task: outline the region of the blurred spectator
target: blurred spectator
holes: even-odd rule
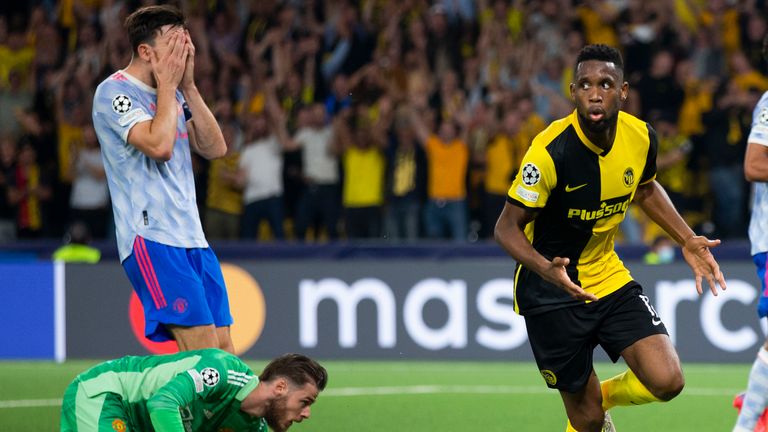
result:
[[[463,74],[464,78],[463,83],[463,87],[464,91],[467,96],[467,103],[470,110],[487,99],[487,89],[484,82],[481,80],[480,69],[480,61],[478,57],[473,57],[465,60],[463,64]]]
[[[21,20],[19,15],[15,15],[15,19],[10,22],[3,18],[1,26],[5,34],[4,40],[0,41],[0,88],[19,86],[29,84],[29,74],[31,71],[31,66],[35,56],[35,50],[28,40],[23,27],[26,23]],[[12,71],[17,74],[16,78],[18,81],[14,84],[11,79]]]
[[[72,149],[73,153],[71,155],[73,162],[69,165],[71,173],[68,177],[72,178],[72,187],[70,199],[70,221],[82,221],[96,238],[105,238],[111,209],[107,182],[99,144],[93,126],[89,125],[83,128],[82,147]]]
[[[427,52],[430,68],[435,76],[442,80],[449,71],[456,71],[461,69],[461,52],[459,48],[460,38],[461,32],[458,24],[449,20],[445,6],[437,2],[431,7],[427,16],[427,25],[428,33]]]
[[[470,115],[468,136],[469,162],[467,178],[467,203],[469,219],[468,234],[468,241],[473,242],[478,240],[483,234],[484,204],[485,200],[486,152],[495,131],[498,125],[495,116],[495,107],[490,107],[481,102],[475,105],[473,109],[469,110]]]
[[[10,190],[11,178],[15,175],[16,151],[16,143],[11,137],[7,136],[0,136],[0,243],[10,241],[16,239],[16,228],[14,207],[10,202]]]
[[[642,97],[640,118],[649,118],[661,116],[670,117],[676,120],[683,101],[684,92],[675,79],[674,72],[675,61],[671,52],[664,50],[657,52],[652,59],[650,69],[647,75],[643,75],[634,86]]]
[[[212,52],[219,56],[222,63],[234,64],[238,64],[240,60],[236,58],[240,50],[240,20],[235,16],[233,16],[234,11],[224,9],[216,12],[213,18],[212,25],[208,31],[207,35]],[[230,5],[232,3],[224,3]]]
[[[282,110],[287,133],[292,134],[297,130],[299,111],[304,107],[312,104],[317,96],[317,87],[315,82],[316,74],[317,53],[319,48],[319,39],[311,34],[307,34],[300,37],[294,46],[291,54],[293,66],[289,64],[285,66],[286,72],[274,75],[276,86],[276,98]],[[302,153],[299,147],[285,147],[283,165],[284,201],[285,215],[289,226],[296,218],[298,202],[304,186],[302,175]]]
[[[17,137],[24,132],[21,117],[25,111],[31,108],[33,100],[33,93],[27,84],[24,84],[24,76],[21,71],[12,68],[7,75],[7,84],[0,87],[0,132]]]
[[[532,39],[543,45],[543,50],[538,54],[549,55],[557,55],[564,52],[564,42],[562,37],[564,28],[573,24],[572,22],[576,17],[572,6],[566,5],[565,1],[561,0],[541,0],[525,6],[530,15],[526,16],[526,27],[532,34]],[[518,3],[519,7],[523,7]]]
[[[675,71],[675,76],[678,86],[683,89],[683,98],[679,112],[679,116],[677,122],[679,133],[686,136],[700,135],[706,130],[702,120],[703,113],[711,110],[713,102],[713,94],[715,89],[716,83],[713,78],[703,79],[695,75],[694,62],[689,59],[683,59],[678,62]]]
[[[240,238],[240,224],[243,206],[242,188],[239,183],[238,171],[243,137],[238,125],[234,122],[228,122],[221,125],[223,135],[227,144],[227,152],[224,157],[211,161],[209,167],[207,195],[206,200],[205,231],[208,238],[217,239],[234,240]]]
[[[463,88],[459,87],[459,76],[454,70],[448,69],[443,72],[443,76],[439,81],[439,88],[432,96],[429,101],[431,109],[438,113],[439,118],[454,118],[457,114],[465,109],[466,99]]]
[[[425,158],[423,150],[417,143],[412,126],[405,113],[400,113],[395,120],[390,145],[387,152],[387,205],[385,217],[385,235],[387,239],[413,241],[419,236],[419,217],[425,181]]]
[[[603,44],[611,46],[618,46],[618,37],[615,23],[619,15],[619,11],[607,0],[584,0],[576,10],[584,30],[586,44]]]
[[[652,242],[650,250],[644,255],[643,260],[645,264],[654,265],[658,265],[669,264],[673,262],[675,258],[675,244],[672,240],[665,236],[658,236]]]
[[[679,133],[675,121],[667,116],[654,119],[650,122],[655,126],[658,138],[657,163],[657,180],[664,188],[675,207],[690,226],[695,226],[703,222],[694,216],[697,205],[697,201],[693,187],[693,178],[689,168],[689,161],[692,150],[692,144],[689,138]],[[646,244],[651,242],[663,233],[660,227],[649,222],[643,235]]]
[[[91,238],[87,225],[82,222],[75,222],[69,226],[64,238],[64,244],[53,252],[52,257],[54,261],[59,261],[69,263],[76,263],[95,264],[99,262],[101,258],[101,252],[96,248],[90,246]]]
[[[78,30],[77,47],[73,56],[77,61],[78,66],[85,69],[82,73],[92,77],[97,75],[105,66],[105,58],[103,48],[99,43],[99,28],[91,22],[84,22]]]
[[[714,35],[717,45],[722,46],[726,55],[731,54],[739,49],[741,42],[740,21],[739,10],[728,3],[731,2],[724,0],[709,0],[697,11],[699,14],[698,18],[700,27],[698,33],[708,33]]]
[[[743,160],[748,132],[751,125],[751,112],[758,98],[739,88],[734,80],[728,80],[721,83],[715,95],[713,109],[703,115],[703,120],[708,130],[700,137],[701,151],[708,171],[710,191],[713,199],[712,220],[715,226],[715,234],[721,238],[746,237],[746,199],[747,187],[743,179]]]
[[[680,133],[673,119],[666,117],[661,117],[652,122],[656,128],[658,140],[657,163],[657,180],[664,187],[673,203],[680,213],[684,215],[687,207],[687,198],[690,192],[688,187],[692,184],[689,170],[689,156],[692,150],[692,144],[688,137]]]
[[[358,105],[355,113],[350,109],[344,110],[334,121],[334,135],[341,155],[344,174],[342,194],[342,202],[344,209],[346,236],[350,239],[368,239],[382,237],[382,215],[384,200],[385,158],[383,150],[386,144],[386,131],[389,113],[381,109],[381,105],[377,106]]]
[[[622,243],[627,244],[643,244],[644,234],[644,228],[642,224],[642,221],[644,217],[642,212],[635,206],[630,206],[619,226],[622,237]]]
[[[44,219],[46,214],[43,208],[51,196],[50,183],[46,173],[41,170],[37,160],[36,151],[31,142],[25,140],[20,145],[17,158],[17,163],[12,175],[8,180],[9,188],[9,201],[16,211],[16,219],[17,237],[22,238],[38,238],[44,233],[45,223]]]
[[[351,106],[352,102],[351,94],[349,90],[348,77],[342,74],[339,74],[333,78],[330,94],[328,96],[325,101],[325,107],[329,116],[333,116],[340,111]]]
[[[653,2],[630,0],[623,11],[621,11],[617,19],[617,28],[619,32],[619,38],[624,48],[625,72],[628,82],[650,68],[650,62],[654,48],[654,43],[661,29],[661,20],[664,18],[655,12],[652,5],[660,2]]]
[[[522,133],[522,119],[519,111],[513,110],[506,113],[503,118],[498,130],[488,146],[484,155],[485,175],[484,189],[483,220],[481,237],[486,238],[492,237],[496,222],[506,202],[507,192],[520,166],[522,159],[530,144],[529,138]]]
[[[370,32],[370,22],[360,20],[359,11],[351,4],[342,1],[338,7],[336,14],[327,21],[323,37],[323,56],[324,60],[320,66],[323,77],[326,83],[330,83],[337,74],[350,75],[362,67],[370,61],[374,45],[374,40]]]
[[[340,197],[338,151],[333,145],[333,133],[332,126],[326,123],[326,110],[324,106],[316,103],[305,109],[299,114],[299,128],[292,139],[302,150],[303,160],[303,176],[305,183],[305,187],[298,204],[295,225],[295,233],[298,240],[303,241],[307,239],[307,228],[313,228],[316,241],[321,237],[321,228],[325,230],[328,239],[333,240],[338,239],[338,226],[340,207]]]
[[[742,14],[741,21],[746,23],[741,28],[741,33],[742,49],[752,68],[758,71],[764,71],[768,70],[768,66],[762,52],[764,35],[768,34],[768,24],[765,17],[757,13]]]
[[[272,237],[277,240],[283,240],[285,236],[283,224],[283,207],[282,156],[283,149],[292,144],[278,138],[277,128],[283,127],[276,124],[281,121],[270,108],[263,113],[248,113],[244,114],[245,134],[245,144],[240,154],[238,178],[238,183],[243,189],[243,214],[241,222],[241,239],[257,239],[261,221],[266,220],[270,226]]]
[[[452,118],[440,119],[436,133],[428,127],[425,119],[414,110],[411,119],[418,142],[424,147],[428,164],[428,200],[424,209],[424,222],[427,237],[434,239],[449,238],[459,243],[467,240],[467,228],[466,177],[469,159],[469,150],[467,144],[468,125],[466,119],[460,124]]]
[[[533,78],[531,82],[531,86],[534,93],[534,104],[536,113],[542,118],[544,122],[549,122],[555,119],[564,117],[571,111],[572,107],[571,101],[565,98],[563,80],[563,71],[565,66],[560,56],[552,56],[543,61],[542,68]]]
[[[753,67],[743,52],[738,51],[731,54],[730,59],[730,63],[731,71],[734,83],[738,88],[744,91],[754,89],[763,92],[768,90],[768,77]]]
[[[55,231],[62,232],[65,228],[63,224],[72,219],[68,216],[68,210],[71,203],[73,177],[78,171],[73,166],[81,149],[84,145],[84,130],[92,124],[89,116],[92,97],[87,96],[81,84],[74,76],[77,65],[76,57],[72,55],[58,78],[59,82],[55,84],[55,99],[54,104],[56,124],[56,134],[58,141],[56,148],[58,167],[58,177],[53,184],[53,197],[51,205],[54,213],[66,216],[56,225]],[[92,229],[97,237],[101,238],[105,235],[102,229]]]
[[[716,76],[722,76],[726,70],[726,65],[725,54],[722,43],[717,34],[704,31],[697,31],[693,37],[693,45],[689,47],[691,54],[691,58],[694,63],[694,68],[696,76],[702,78]]]

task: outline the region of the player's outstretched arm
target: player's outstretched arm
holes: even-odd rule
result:
[[[718,263],[716,262],[709,249],[720,244],[720,240],[711,240],[705,237],[696,235],[675,208],[665,191],[657,181],[653,180],[638,187],[634,200],[652,220],[665,230],[682,248],[684,258],[693,271],[695,277],[697,290],[700,295],[703,291],[701,282],[706,279],[713,295],[717,295],[717,284],[725,291],[726,284]]]
[[[183,77],[180,84],[180,88],[192,114],[192,118],[188,123],[190,146],[197,153],[209,160],[222,157],[226,154],[227,146],[221,130],[214,116],[203,99],[194,82],[194,61],[195,49],[188,31],[184,31],[185,44],[188,48],[189,53],[187,57]]]
[[[561,288],[574,298],[578,300],[591,301],[596,301],[597,297],[589,292],[572,282],[566,271],[566,267],[570,262],[569,258],[555,257],[550,261],[535,250],[524,233],[524,227],[535,218],[535,214],[512,204],[506,203],[498,220],[495,229],[495,239],[518,263],[536,272],[544,279]]]

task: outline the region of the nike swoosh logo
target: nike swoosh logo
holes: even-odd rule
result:
[[[652,324],[655,326],[657,326],[662,323],[661,319],[657,318],[652,318]]]
[[[571,192],[587,186],[588,183],[586,183],[578,186],[572,187],[570,185],[566,185],[565,190],[567,192]]]

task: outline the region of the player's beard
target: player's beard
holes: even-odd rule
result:
[[[598,121],[593,121],[586,115],[578,111],[577,113],[580,119],[580,123],[587,131],[591,133],[596,134],[602,133],[609,129],[613,127],[617,124],[618,112],[614,113],[611,117],[607,116],[607,113],[603,115],[603,118]]]
[[[288,419],[285,418],[287,410],[287,397],[281,396],[272,401],[265,414],[264,417],[267,423],[274,432],[284,432],[290,427],[291,423]]]

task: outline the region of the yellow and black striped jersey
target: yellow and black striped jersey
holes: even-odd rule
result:
[[[575,111],[570,115],[554,122],[534,139],[508,192],[508,202],[537,213],[536,218],[526,226],[525,233],[535,249],[546,258],[565,257],[571,259],[566,271],[573,282],[600,298],[617,290],[633,279],[614,250],[614,236],[639,185],[652,181],[656,174],[657,139],[655,131],[645,122],[623,112],[619,112],[616,135],[613,145],[607,152],[590,142],[581,129]],[[579,303],[563,290],[545,281],[536,273],[518,264],[515,274],[515,310],[521,314],[533,314]]]

